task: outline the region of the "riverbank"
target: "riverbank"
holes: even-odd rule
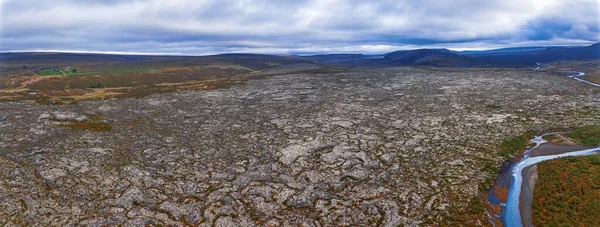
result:
[[[523,177],[523,182],[521,190],[520,200],[521,202],[520,206],[521,210],[521,214],[524,226],[532,226],[532,210],[531,210],[535,185],[538,177],[537,170],[537,165],[533,165],[523,169],[522,173]]]
[[[521,173],[523,176],[523,183],[521,186],[521,200],[520,204],[521,210],[521,217],[523,220],[523,226],[533,226],[533,222],[531,216],[532,212],[531,208],[533,203],[533,195],[536,183],[538,178],[537,165],[532,165],[523,169]],[[554,155],[563,154],[569,152],[584,150],[594,148],[594,147],[578,145],[570,145],[558,144],[544,143],[534,149],[530,150],[529,156],[532,157]]]
[[[582,82],[595,86],[600,87],[600,84],[589,81],[581,78],[582,77],[586,75],[584,72],[573,72],[576,74],[569,76],[569,77],[581,82]]]
[[[522,135],[509,138],[502,142],[499,146],[499,154],[507,158],[512,157],[503,162],[493,183],[487,191],[485,198],[487,203],[488,213],[490,217],[490,222],[495,226],[503,226],[501,218],[504,214],[505,210],[505,203],[507,202],[509,190],[513,182],[512,172],[511,170],[513,165],[521,160],[525,155],[533,146],[533,144],[538,144],[534,140],[536,137],[534,132],[529,131]]]
[[[534,149],[533,148],[529,154],[530,157],[553,155],[555,155],[573,151],[589,149],[594,147],[589,146],[577,145],[571,145],[557,144],[545,143]]]
[[[505,223],[505,226],[522,226],[522,218],[520,210],[520,204],[521,188],[523,181],[522,170],[527,167],[545,161],[559,158],[568,157],[582,156],[593,155],[598,154],[600,148],[593,148],[585,150],[569,152],[555,155],[551,155],[532,157],[526,157],[521,160],[514,165],[513,164],[512,170],[513,182],[509,190],[509,195],[506,204],[506,212],[502,213],[504,214],[503,219]]]
[[[532,207],[534,191],[536,182],[538,178],[537,165],[532,165],[527,167],[522,170],[523,182],[521,189],[520,202],[521,214],[524,226],[532,226]],[[581,150],[589,149],[594,148],[589,146],[575,145],[553,144],[549,143],[545,143],[531,150],[529,154],[530,157],[543,156],[554,155]]]
[[[515,158],[510,159],[504,162],[493,185],[489,188],[486,198],[488,207],[488,211],[491,215],[492,221],[496,226],[531,226],[533,221],[532,218],[532,205],[534,197],[534,190],[536,181],[538,176],[536,164],[540,162],[557,158],[573,156],[581,156],[597,154],[599,149],[595,147],[575,145],[572,139],[579,141],[591,136],[595,136],[595,133],[588,133],[589,130],[583,130],[587,133],[578,133],[579,134],[566,133],[573,138],[567,138],[562,135],[558,135],[554,133],[547,133],[533,138],[528,142],[535,143],[534,147],[518,153]],[[545,139],[547,136],[552,143]]]

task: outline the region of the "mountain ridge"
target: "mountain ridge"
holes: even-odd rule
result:
[[[400,66],[412,65],[444,67],[523,67],[535,65],[539,62],[551,63],[556,61],[577,60],[591,60],[600,59],[600,42],[586,46],[542,47],[538,46],[526,47],[504,48],[481,51],[455,51],[447,49],[425,49],[399,50],[377,55],[357,54],[321,54],[305,56],[243,53],[226,53],[214,55],[196,56],[148,55],[134,55],[90,53],[46,52],[20,52],[0,53],[0,64],[6,64],[12,62],[26,60],[49,64],[58,59],[62,61],[87,61],[110,62],[140,62],[162,60],[199,60],[232,61],[236,63],[242,63],[246,60],[254,61],[261,60],[267,61],[276,59],[288,63],[300,62],[305,64],[310,62],[331,65],[365,67]]]

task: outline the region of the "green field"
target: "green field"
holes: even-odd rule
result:
[[[94,71],[80,72],[75,75],[87,75],[102,74],[117,73],[121,73],[140,72],[151,72],[158,71],[152,68],[140,68],[138,69],[120,70],[110,70],[98,71]]]
[[[69,70],[61,69],[53,68],[55,69],[43,69],[38,72],[37,75],[42,76],[51,76],[62,75],[66,76],[75,75],[94,75],[101,74],[120,73],[143,72],[150,72],[157,71],[153,68],[140,68],[136,69],[118,70],[114,70],[92,71],[78,71],[77,68],[70,68]]]
[[[250,68],[239,65],[231,65],[233,66],[229,66],[233,69],[241,71],[255,72],[257,70],[254,70]]]
[[[71,75],[76,74],[78,73],[76,68],[61,69],[55,68],[51,68],[53,69],[41,69],[37,74],[40,76],[45,76],[64,75]]]

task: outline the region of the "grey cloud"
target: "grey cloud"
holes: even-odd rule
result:
[[[109,51],[188,54],[202,54],[230,52],[300,53],[311,52],[380,52],[398,48],[440,46],[449,47],[478,47],[491,45],[540,42],[554,44],[598,42],[600,3],[595,0],[556,1],[550,0],[498,0],[482,1],[476,0],[436,1],[432,0],[412,1],[307,0],[303,1],[231,0],[192,0],[170,1],[151,0],[145,1],[90,1],[61,0],[51,1],[19,0],[5,0],[1,3],[0,30],[0,51],[21,50],[58,50]]]

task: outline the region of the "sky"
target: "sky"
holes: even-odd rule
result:
[[[202,55],[224,53],[312,54],[325,53],[355,53],[376,54],[402,49],[429,48],[447,48],[455,50],[478,50],[505,47],[549,45],[585,45],[600,41],[600,0],[393,0],[152,0],[0,0],[0,52],[31,51],[49,51],[189,55]]]

